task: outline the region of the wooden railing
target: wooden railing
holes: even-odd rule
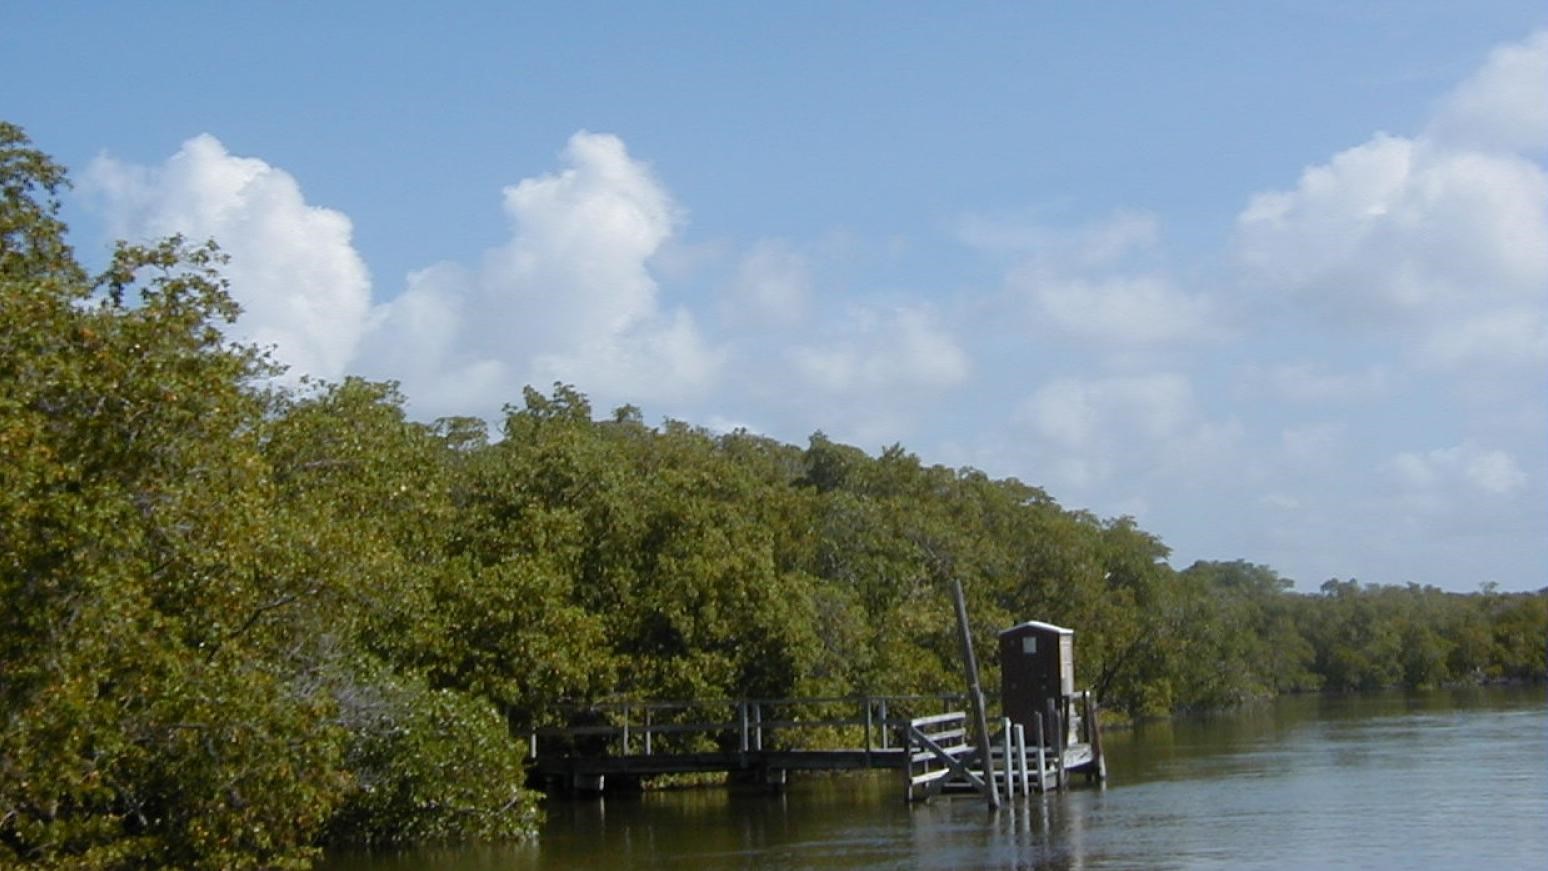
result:
[[[940,710],[962,703],[962,695],[944,694],[936,695],[894,695],[768,699],[609,701],[561,707],[570,725],[541,727],[527,734],[531,759],[555,746],[558,751],[614,755],[651,755],[658,752],[682,752],[708,744],[720,750],[759,751],[781,744],[789,746],[789,732],[801,731],[809,737],[818,730],[832,730],[824,743],[872,750],[897,748],[910,719],[926,709]]]
[[[938,794],[948,778],[954,775],[981,791],[986,788],[981,773],[968,768],[970,759],[977,751],[968,741],[967,714],[961,710],[932,716],[914,718],[907,724],[903,734],[904,763],[903,772],[906,801],[914,801]]]

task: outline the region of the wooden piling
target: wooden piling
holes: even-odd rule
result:
[[[1088,717],[1090,721],[1091,741],[1094,757],[1093,761],[1097,779],[1099,783],[1105,783],[1107,776],[1107,771],[1104,752],[1103,751],[1101,729],[1099,717],[1099,706],[1094,697],[1088,696]]]
[[[745,753],[750,749],[749,738],[749,729],[748,702],[738,702],[739,743],[741,752]]]
[[[1047,769],[1046,762],[1044,721],[1042,713],[1036,713],[1034,717],[1034,735],[1036,747],[1037,773],[1037,785],[1040,793],[1047,793],[1046,773]]]
[[[873,740],[872,700],[868,696],[863,699],[864,745],[867,767],[871,764]]]
[[[1030,787],[1024,725],[1018,723],[1014,725],[1014,740],[1020,779],[1020,788],[1023,796],[1030,796]]]
[[[1015,791],[1014,773],[1013,742],[1010,719],[1006,716],[1002,721],[1002,756],[1004,764],[1005,797],[1008,801],[1014,799]]]

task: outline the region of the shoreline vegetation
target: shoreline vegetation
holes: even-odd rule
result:
[[[1081,676],[1108,709],[1133,719],[1209,709],[1290,692],[1543,679],[1548,593],[1465,593],[1333,579],[1305,595],[1268,567],[1240,560],[1170,567],[1167,546],[1133,521],[1066,509],[1038,486],[925,463],[899,445],[872,455],[815,433],[803,448],[740,431],[721,435],[677,420],[650,427],[630,405],[599,418],[576,388],[528,389],[495,435],[474,417],[412,422],[395,385],[354,380],[281,389],[263,352],[227,343],[221,330],[239,314],[221,278],[218,249],[177,239],[119,247],[104,274],[90,277],[69,248],[57,208],[66,173],[13,125],[0,123],[0,847],[0,864],[57,868],[305,868],[325,844],[399,845],[531,837],[539,817],[537,796],[522,788],[522,732],[556,723],[562,703],[645,698],[821,697],[954,691],[961,683],[947,582],[963,581],[978,649],[992,651],[996,630],[1031,617],[1076,628]]]

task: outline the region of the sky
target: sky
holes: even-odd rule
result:
[[[620,405],[726,432],[740,427],[802,446],[814,431],[872,452],[899,443],[925,461],[1035,483],[1067,507],[1134,519],[1172,548],[1172,564],[1239,559],[1270,566],[1309,592],[1328,579],[1527,591],[1548,585],[1548,9],[1539,2],[957,3],[394,3],[113,4],[12,0],[0,36],[0,112],[73,172],[65,212],[79,256],[100,265],[115,238],[214,237],[231,257],[227,275],[245,312],[232,337],[272,347],[292,377],[396,379],[416,420],[463,414],[494,419],[530,385],[575,384],[603,416]]]

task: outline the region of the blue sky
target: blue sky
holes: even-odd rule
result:
[[[899,441],[923,459],[1038,483],[1067,506],[1135,517],[1174,548],[1174,563],[1241,558],[1269,564],[1310,590],[1327,578],[1531,590],[1548,584],[1548,16],[1539,2],[968,4],[833,3],[463,4],[432,11],[395,4],[21,3],[10,6],[0,37],[0,110],[76,173],[67,215],[83,257],[100,260],[109,239],[179,232],[218,238],[231,254],[233,290],[248,312],[237,335],[271,345],[297,372],[399,379],[417,416],[496,413],[528,383],[574,382],[604,410],[623,403],[719,429],[742,426],[800,444],[815,429],[873,451]]]

